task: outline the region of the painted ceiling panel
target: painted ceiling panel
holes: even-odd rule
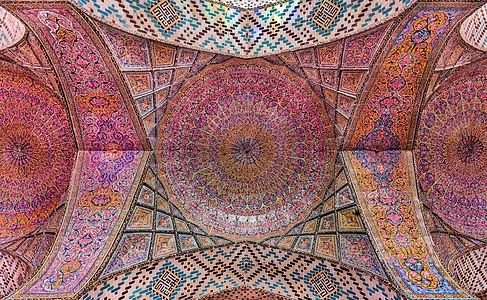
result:
[[[462,19],[481,6],[481,2],[388,1],[356,0],[294,1],[201,0],[185,1],[17,1],[5,2],[6,8],[28,24],[23,40],[0,53],[0,88],[19,101],[5,105],[0,115],[1,147],[0,177],[6,180],[4,192],[19,196],[16,204],[0,196],[0,217],[5,216],[0,232],[11,230],[11,238],[0,242],[0,248],[21,257],[30,270],[23,273],[25,280],[44,262],[37,273],[14,297],[84,297],[88,299],[158,295],[167,299],[191,299],[203,297],[241,297],[247,287],[282,297],[305,299],[334,298],[470,298],[441,268],[461,253],[485,244],[486,208],[481,176],[485,170],[482,115],[486,54],[462,42],[459,29]],[[70,170],[50,167],[11,176],[9,164],[26,165],[28,157],[48,157],[40,146],[28,147],[15,139],[26,133],[57,149],[56,154],[67,160],[78,149],[48,140],[65,132],[74,128],[69,143],[80,146],[73,181]],[[27,205],[28,185],[15,184],[33,175],[48,175],[48,183],[63,191],[39,220],[31,210],[39,201]],[[45,109],[30,113],[18,95],[32,102],[44,92],[69,104],[62,119],[55,114],[45,117]],[[17,130],[11,135],[10,124],[55,124],[41,133],[34,130]],[[373,150],[352,152],[363,166],[343,164],[343,149]],[[423,222],[413,176],[417,176],[425,218]],[[317,24],[336,9],[337,19],[329,15],[329,30]],[[22,76],[32,77],[33,87],[18,87]],[[15,63],[32,71],[17,73]],[[401,286],[400,292],[389,287],[384,281]],[[41,98],[40,107],[55,105]],[[126,282],[138,279],[140,289]],[[414,170],[411,149],[417,159]],[[77,10],[69,2],[84,6]],[[35,183],[39,194],[44,186]],[[473,277],[483,274],[465,271]]]
[[[320,103],[303,81],[298,81],[287,69],[273,66],[260,60],[247,61],[231,60],[230,62],[209,67],[196,77],[186,82],[176,97],[170,100],[167,115],[158,126],[160,134],[156,151],[161,176],[168,187],[171,201],[178,204],[191,218],[211,232],[237,240],[246,239],[259,240],[268,235],[277,235],[295,222],[300,220],[321,198],[324,186],[329,181],[335,154],[332,126]]]
[[[419,178],[422,190],[426,192],[425,199],[431,209],[451,226],[462,233],[469,234],[485,239],[487,232],[487,202],[486,198],[487,190],[485,160],[487,159],[485,148],[487,142],[486,137],[487,110],[486,61],[484,60],[456,71],[439,87],[425,107],[420,122],[415,153]]]
[[[103,0],[70,0],[73,4],[77,5],[91,16],[107,24],[140,36],[190,48],[249,58],[279,53],[321,44],[357,33],[381,24],[404,11],[416,2],[412,0],[384,1],[364,0],[342,0],[324,1],[331,4],[321,7],[321,0],[303,1],[298,0],[280,1],[268,0],[264,1],[226,0],[224,5],[216,1],[196,0],[161,1],[151,0],[123,2]],[[318,19],[324,22],[332,21],[328,30],[320,27],[320,23],[312,20],[318,11],[323,10]],[[164,9],[158,14],[160,22],[151,12],[151,8],[161,3]],[[171,24],[176,21],[170,28],[164,29],[161,24]],[[337,20],[333,22],[335,11],[337,14]],[[261,3],[269,5],[260,8]],[[331,7],[338,6],[336,11]]]
[[[0,66],[0,153],[0,230],[0,238],[2,242],[28,234],[44,223],[57,207],[69,184],[76,154],[76,145],[67,110],[64,104],[57,96],[32,74],[17,66],[3,62]]]

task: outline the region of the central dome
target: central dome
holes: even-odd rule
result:
[[[324,187],[330,178],[333,159],[335,155],[332,126],[324,111],[323,106],[306,84],[295,77],[286,69],[269,65],[262,60],[246,61],[233,60],[225,64],[209,67],[200,75],[188,81],[183,87],[180,94],[172,99],[166,116],[159,125],[159,139],[157,149],[160,173],[170,190],[171,199],[188,213],[188,217],[205,228],[208,232],[238,240],[277,234],[281,233],[294,223],[302,219],[307,212],[320,201]]]

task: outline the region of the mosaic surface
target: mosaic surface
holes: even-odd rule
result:
[[[197,74],[203,67],[220,58],[216,54],[188,49],[143,39],[120,31],[99,23],[100,28],[108,44],[111,51],[124,75],[134,99],[148,137],[154,148],[156,141],[156,123],[164,116],[169,99],[178,92],[183,81]]]
[[[124,217],[123,212],[127,210],[131,199],[130,194],[134,188],[134,180],[138,177],[146,157],[142,152],[80,152],[76,168],[79,172],[74,180],[73,192],[71,202],[67,212],[69,221],[63,223],[60,234],[53,247],[57,250],[51,254],[41,269],[19,293],[14,298],[21,299],[34,296],[43,298],[67,296],[81,287],[91,278],[110,248],[116,233],[115,229],[119,228]],[[114,181],[107,184],[104,180],[117,165],[117,172],[113,174]]]
[[[194,299],[239,287],[245,287],[262,290],[293,299],[319,299],[309,280],[321,271],[326,273],[338,290],[331,299],[385,299],[398,300],[403,298],[390,287],[363,273],[340,266],[335,263],[264,246],[252,244],[233,244],[203,251],[186,254],[150,264],[116,276],[97,286],[86,294],[82,299],[137,299],[158,297],[151,289],[163,272],[169,270],[182,279],[172,294],[170,299]],[[138,282],[130,285],[129,282]]]
[[[22,284],[24,284],[30,275],[32,270],[28,264],[19,258],[7,252],[0,251],[0,297],[3,298],[17,290]]]
[[[145,136],[132,120],[136,120],[135,112],[130,103],[129,98],[113,66],[101,47],[99,38],[94,34],[92,29],[83,23],[80,16],[64,8],[37,9],[33,8],[20,8],[19,12],[33,27],[41,37],[44,44],[50,46],[51,57],[56,61],[64,80],[64,86],[67,94],[68,105],[73,109],[73,120],[75,132],[79,137],[78,146],[80,150],[97,151],[123,151],[141,150],[145,142]]]
[[[364,227],[363,222],[356,205],[355,195],[349,183],[341,156],[338,154],[335,164],[335,180],[328,186],[323,202],[315,208],[311,212],[305,220],[297,224],[281,237],[265,239],[261,244],[274,246],[279,248],[292,250],[313,255],[342,263],[382,277],[387,278]],[[351,215],[352,222],[345,223],[343,219],[344,215]],[[342,226],[345,224],[351,224],[354,226]]]
[[[91,28],[75,11],[63,8],[63,4],[53,5],[48,9],[36,8],[32,5],[26,6],[11,7],[26,20],[48,48],[48,52],[62,77],[70,84],[64,84],[68,104],[74,112],[72,116],[79,147],[83,150],[100,150],[79,152],[75,172],[76,176],[72,181],[66,213],[68,217],[59,230],[59,235],[49,256],[42,268],[14,297],[18,298],[35,297],[71,297],[90,280],[105,258],[129,207],[135,190],[135,180],[139,178],[147,157],[141,150],[146,142],[138,126],[130,100],[111,62]]]
[[[457,257],[451,266],[452,273],[463,286],[470,292],[476,294],[485,293],[487,290],[487,247],[482,247],[482,248],[474,250]]]
[[[162,184],[157,177],[151,159],[150,166],[144,176],[142,187],[137,197],[135,206],[123,232],[122,238],[118,245],[102,275],[103,277],[151,260],[159,260],[169,256],[194,250],[217,246],[230,242],[220,237],[210,236],[194,223],[188,222],[179,209],[168,201],[167,194]]]
[[[132,2],[97,0],[70,0],[90,15],[107,24],[141,36],[191,48],[245,57],[253,57],[273,54],[313,46],[351,35],[380,24],[397,15],[412,5],[415,1],[407,0],[388,1],[360,0],[336,0],[332,2],[341,8],[336,21],[325,31],[311,19],[322,3],[321,0],[302,1],[298,0],[280,1],[274,5],[250,9],[248,7],[276,1],[272,0],[257,1],[239,0],[221,0],[226,4],[221,4],[216,1],[197,0],[185,1],[170,1],[181,19],[166,31],[151,13],[150,8],[161,1],[152,0]],[[161,15],[171,19],[176,18],[172,12]],[[232,7],[228,5],[230,1],[237,6],[244,6],[245,8]]]
[[[352,151],[345,154],[347,166],[351,172],[359,204],[379,253],[397,283],[410,298],[419,299],[426,298],[473,299],[456,284],[442,267],[435,254],[421,215],[412,165],[412,153],[405,151]]]
[[[46,221],[60,202],[63,193],[67,190],[75,158],[76,145],[66,109],[58,97],[31,74],[16,66],[2,62],[0,66],[0,133],[0,200],[0,240],[4,241],[27,234]]]
[[[455,258],[459,254],[473,250],[487,245],[485,241],[477,239],[477,238],[460,233],[449,225],[441,218],[433,212],[426,202],[423,202],[423,215],[427,229],[428,229],[434,243],[434,247],[438,256],[443,264],[443,266],[451,267],[451,263]]]
[[[425,200],[438,215],[450,225],[461,232],[485,238],[487,227],[487,209],[479,209],[487,207],[487,183],[485,179],[487,170],[487,154],[483,145],[487,145],[486,125],[487,117],[487,95],[485,91],[487,87],[487,73],[484,66],[487,61],[482,61],[452,74],[450,78],[438,88],[426,106],[421,116],[415,155],[421,188],[426,192]]]
[[[157,151],[161,175],[169,188],[174,201],[194,220],[205,227],[208,233],[215,233],[236,239],[257,239],[270,234],[276,235],[293,223],[302,219],[304,214],[317,204],[331,174],[334,152],[332,124],[324,113],[322,105],[302,81],[298,80],[283,68],[273,66],[260,60],[248,61],[233,60],[228,63],[207,68],[203,73],[184,84],[180,93],[171,101],[167,116],[159,125],[160,134]]]
[[[12,239],[0,243],[0,248],[14,254],[31,265],[32,275],[40,266],[40,265],[48,253],[54,241],[58,229],[61,224],[62,219],[65,209],[65,203],[61,203],[51,215],[43,224],[39,224],[35,230],[26,236],[16,236]],[[64,201],[67,195],[63,195],[62,201]]]
[[[420,83],[427,68],[430,58],[439,47],[436,47],[454,26],[469,10],[468,6],[443,4],[419,4],[399,25],[389,42],[376,74],[372,75],[372,79],[366,89],[367,93],[363,95],[364,101],[359,118],[355,122],[355,131],[349,135],[348,148],[373,150],[377,151],[410,148],[412,143],[412,137],[410,133],[416,122],[413,115],[418,112],[419,99],[418,95],[422,87]],[[470,9],[476,6],[471,5]]]
[[[485,5],[480,8],[474,13],[465,20],[460,29],[460,33],[463,38],[467,43],[476,48],[485,51],[487,50],[487,5]]]
[[[7,11],[4,8],[0,7],[0,50],[11,46],[19,42],[23,37],[26,30],[24,25],[20,21]]]

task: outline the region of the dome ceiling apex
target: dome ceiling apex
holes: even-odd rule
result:
[[[332,166],[336,151],[333,139],[333,126],[321,103],[307,84],[282,67],[275,66],[261,60],[243,61],[234,59],[223,64],[210,66],[200,75],[186,82],[179,94],[170,101],[167,115],[159,125],[160,135],[156,151],[159,160],[161,176],[171,191],[173,201],[210,232],[236,240],[255,239],[281,234],[293,224],[299,221],[322,200],[324,189],[333,172]]]

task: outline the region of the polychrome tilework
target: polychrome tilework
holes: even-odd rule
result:
[[[185,83],[180,91],[170,102],[167,115],[158,126],[159,133],[156,153],[161,177],[170,191],[170,199],[186,212],[188,217],[203,227],[210,234],[220,235],[235,240],[249,239],[258,240],[271,235],[278,235],[294,223],[301,220],[320,200],[324,187],[330,179],[335,155],[332,124],[324,112],[322,104],[305,83],[294,76],[287,70],[260,60],[246,61],[235,59],[223,64],[207,67],[202,73]]]
[[[67,101],[74,113],[75,133],[81,134],[77,144],[80,150],[94,150],[99,151],[118,150],[142,150],[145,140],[137,126],[134,125],[131,118],[135,120],[134,111],[121,81],[101,46],[99,40],[88,25],[84,24],[80,16],[71,10],[62,8],[39,9],[31,8],[19,8],[18,12],[37,32],[43,39],[44,45],[50,45],[52,51],[64,80],[65,90],[68,94]]]
[[[346,264],[366,270],[383,277],[386,277],[385,273],[378,259],[373,247],[367,234],[342,234],[340,237],[340,251],[341,261]]]
[[[14,298],[37,297],[54,297],[74,295],[93,275],[109,250],[116,234],[116,230],[124,217],[124,213],[128,208],[132,199],[131,194],[134,188],[134,182],[138,177],[147,157],[143,152],[79,152],[76,167],[76,175],[73,179],[72,193],[67,209],[68,221],[63,223],[53,249],[57,250],[51,254],[41,269]]]
[[[460,33],[463,38],[467,43],[476,48],[485,51],[487,50],[487,5],[484,5],[475,12],[465,20],[460,29]]]
[[[357,196],[358,202],[379,254],[388,268],[394,279],[410,298],[419,299],[423,298],[473,299],[460,288],[448,275],[439,262],[432,247],[432,243],[426,231],[421,214],[412,164],[412,153],[404,151],[353,151],[344,153]]]
[[[425,200],[433,211],[437,214],[451,226],[462,233],[474,235],[481,238],[485,238],[487,234],[487,209],[481,209],[487,207],[487,152],[484,145],[487,145],[487,132],[485,126],[487,119],[487,72],[485,68],[487,61],[483,60],[452,73],[449,79],[442,84],[432,96],[422,112],[418,133],[417,144],[414,151],[421,189],[425,192]]]
[[[487,247],[482,247],[482,248],[474,250],[459,256],[452,262],[451,267],[452,274],[458,279],[459,283],[463,285],[468,291],[475,294],[484,293],[487,291]]]
[[[110,275],[149,261],[162,259],[172,255],[194,250],[206,248],[227,243],[228,241],[215,236],[210,236],[196,225],[188,221],[175,206],[168,201],[166,192],[154,170],[155,164],[150,163],[140,184],[140,190],[136,198],[136,204],[132,211],[116,249],[111,255],[110,261],[100,277],[106,277]]]
[[[356,33],[384,22],[413,5],[414,1],[406,0],[379,2],[372,0],[334,0],[333,2],[341,8],[337,21],[326,31],[312,21],[312,17],[321,4],[320,0],[303,1],[297,0],[281,1],[274,5],[248,10],[204,0],[170,1],[181,20],[168,30],[164,30],[148,9],[160,1],[154,0],[135,2],[96,0],[70,0],[92,16],[112,26],[149,38],[197,49],[239,56],[248,58],[273,54],[291,50],[313,46]]]
[[[238,287],[245,287],[262,290],[293,299],[317,299],[318,297],[310,283],[310,278],[319,272],[324,270],[338,289],[333,299],[402,299],[402,297],[390,287],[363,273],[340,266],[335,263],[264,246],[253,244],[233,244],[226,246],[186,254],[150,264],[121,274],[102,283],[90,291],[82,299],[90,300],[99,299],[134,299],[155,297],[152,287],[163,272],[169,269],[182,279],[180,283],[172,294],[171,299],[196,299],[203,296]],[[138,282],[130,285],[129,282]]]
[[[371,244],[363,224],[362,218],[356,206],[355,196],[349,184],[340,154],[336,158],[335,180],[329,185],[322,203],[312,210],[307,219],[297,224],[282,237],[268,239],[263,242],[264,245],[272,245],[280,248],[293,250],[340,262],[386,278],[385,273]],[[353,232],[358,234],[349,234],[345,232]]]
[[[423,73],[428,71],[430,57],[438,50],[437,46],[455,25],[469,10],[473,9],[476,5],[448,4],[436,4],[419,4],[400,24],[391,38],[377,72],[368,83],[367,92],[362,97],[362,109],[359,117],[355,125],[355,131],[349,133],[347,148],[354,149],[364,149],[378,151],[396,149],[404,149],[412,146],[411,140],[410,129],[414,127],[413,116],[418,110],[421,88],[420,83],[423,77]]]
[[[24,69],[1,61],[0,66],[0,218],[0,241],[3,242],[30,233],[45,222],[54,211],[61,201],[61,197],[67,190],[75,159],[76,145],[67,110],[60,98],[33,75]]]
[[[16,44],[23,38],[26,31],[25,26],[16,18],[6,10],[0,6],[0,50],[1,50]]]

